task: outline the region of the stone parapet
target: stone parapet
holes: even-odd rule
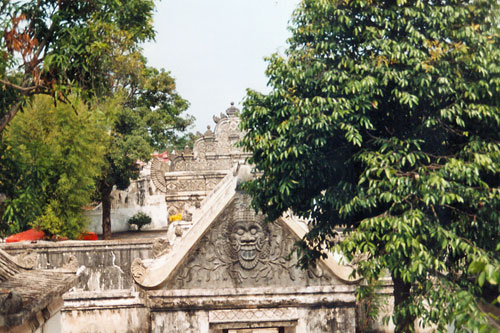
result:
[[[131,263],[137,258],[147,258],[152,256],[152,248],[154,239],[131,240],[87,241],[41,242],[33,244],[24,242],[11,244],[2,244],[0,248],[12,255],[16,255],[21,253],[28,249],[34,250],[38,256],[35,268],[40,269],[49,269],[62,267],[72,255],[78,260],[78,265],[82,265],[86,268],[81,274],[76,288],[84,290],[95,290],[128,289],[134,285],[130,271]]]

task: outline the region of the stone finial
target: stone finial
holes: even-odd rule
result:
[[[196,133],[196,138],[199,138],[203,136],[203,134],[198,131]]]
[[[214,134],[211,130],[211,128],[209,124],[207,127],[207,130],[204,134],[204,136],[214,136]]]
[[[215,114],[213,117],[213,121],[217,124],[220,120],[221,118],[216,116]]]
[[[239,109],[235,107],[234,106],[234,102],[230,102],[231,106],[226,110],[226,114],[230,117],[237,116],[238,112],[239,114]]]
[[[175,233],[176,237],[182,237],[183,233],[183,229],[179,226],[177,225],[175,229]]]
[[[192,155],[193,153],[194,152],[190,149],[189,145],[186,144],[186,145],[183,150],[183,155]]]

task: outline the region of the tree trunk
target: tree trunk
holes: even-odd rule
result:
[[[409,298],[410,293],[411,283],[404,282],[401,277],[397,277],[391,276],[394,284],[394,308],[395,310],[401,305]],[[401,333],[414,332],[414,322],[416,318],[406,312],[406,314],[399,314],[395,311],[394,320],[395,318],[395,333]]]
[[[111,211],[111,199],[110,195],[112,190],[112,187],[105,187],[101,192],[102,214],[102,221],[103,239],[107,240],[111,239],[111,217],[110,219]]]

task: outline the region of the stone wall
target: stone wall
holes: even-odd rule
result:
[[[281,288],[245,288],[210,290],[203,289],[193,290],[168,290],[152,291],[148,293],[149,303],[151,310],[151,332],[170,332],[174,333],[189,332],[220,333],[225,329],[259,328],[272,327],[283,327],[287,333],[328,332],[355,332],[355,316],[353,286],[331,286],[327,287]]]
[[[167,204],[165,200],[165,195],[159,191],[152,181],[150,173],[152,164],[148,163],[141,171],[139,179],[132,181],[129,187],[125,191],[113,190],[111,194],[111,229],[115,232],[129,231],[128,219],[137,213],[141,212],[149,215],[152,219],[151,224],[144,226],[143,230],[154,230],[165,229],[168,227]],[[94,209],[83,212],[89,221],[88,230],[102,235],[102,211],[101,204]]]
[[[81,292],[72,292],[65,295],[64,300],[64,307],[61,312],[62,316],[62,320],[63,332],[82,333],[119,332],[123,333],[128,332],[150,332],[150,313],[145,303],[143,298],[140,297],[139,293],[128,290],[121,291]]]
[[[152,247],[153,239],[143,239],[139,240],[84,241],[46,242],[39,242],[34,244],[26,243],[2,244],[1,248],[13,256],[21,253],[28,249],[35,250],[38,255],[38,259],[36,268],[43,269],[49,269],[62,267],[65,262],[73,255],[77,260],[79,266],[84,265],[85,269],[80,276],[79,282],[76,288],[86,291],[115,290],[114,289],[124,290],[132,288],[134,283],[130,273],[130,266],[134,259],[139,258],[147,258],[152,256]]]

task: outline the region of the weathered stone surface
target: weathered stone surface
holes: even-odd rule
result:
[[[165,196],[160,183],[154,182],[154,178],[150,174],[152,169],[150,163],[141,170],[139,179],[131,182],[130,186],[125,191],[115,190],[111,194],[111,210],[112,232],[118,232],[129,231],[128,219],[139,212],[149,215],[152,219],[151,224],[144,226],[144,230],[150,229],[155,230],[164,229],[168,227],[167,205],[165,201]],[[94,209],[89,211],[85,211],[84,214],[90,221],[88,229],[98,234],[102,234],[102,209],[100,205]],[[165,163],[157,162],[167,167]],[[152,162],[156,161],[153,158]]]
[[[196,140],[192,150],[187,147],[181,152],[175,152],[169,156],[171,160],[170,166],[155,159],[151,165],[151,177],[154,183],[158,188],[166,193],[166,200],[169,217],[181,214],[183,221],[191,221],[194,209],[199,207],[200,203],[238,162],[243,162],[249,155],[234,144],[244,135],[238,128],[240,121],[237,108],[232,106],[220,117],[213,117],[216,124],[214,132],[208,127],[207,131]]]
[[[37,269],[49,269],[60,268],[69,262],[70,267],[65,267],[74,270],[76,264],[79,267],[83,265],[86,269],[81,273],[76,288],[89,291],[96,290],[129,289],[134,285],[131,273],[131,265],[135,258],[147,258],[152,256],[152,249],[153,239],[144,239],[142,240],[135,240],[121,241],[117,240],[107,241],[68,241],[56,243],[52,242],[46,242],[34,244],[4,244],[0,247],[12,255],[20,254],[27,248],[36,251],[38,254]]]
[[[182,333],[189,332],[209,332],[208,311],[200,310],[184,310],[182,311],[156,312],[151,313],[151,331],[160,333],[161,332]]]
[[[150,332],[150,315],[149,310],[145,304],[144,299],[140,297],[139,293],[126,290],[124,291],[90,292],[72,292],[65,295],[64,298],[65,305],[61,312],[62,316],[63,332],[80,333],[121,332],[119,333],[131,332]]]
[[[288,327],[293,333],[320,332],[355,332],[354,287],[350,286],[339,285],[334,286],[291,288],[287,287],[239,288],[171,290],[161,290],[148,292],[153,319],[152,328],[158,327],[158,331],[172,329],[172,332],[180,332],[182,329],[195,332],[220,332],[224,329],[271,327]]]
[[[167,280],[179,266],[189,252],[193,249],[200,238],[207,230],[211,223],[232,199],[235,192],[237,179],[229,174],[221,183],[217,185],[213,192],[203,200],[203,204],[195,216],[193,227],[174,243],[173,247],[169,254],[158,258],[144,261],[146,269],[140,280],[135,281],[142,286],[148,288],[156,288]]]
[[[168,253],[172,247],[170,244],[169,240],[165,238],[156,238],[153,242],[153,257],[158,258],[158,257]]]
[[[26,269],[16,262],[17,258],[13,257],[4,251],[0,249],[0,332],[22,332],[31,331],[32,327],[36,328],[43,325],[59,311],[62,295],[76,284],[77,275],[51,270]],[[31,256],[31,252],[25,256]]]
[[[23,252],[15,256],[15,262],[21,267],[27,269],[33,269],[36,265],[38,257],[37,253],[31,249],[28,249]]]
[[[212,224],[211,228],[198,244],[196,249],[186,257],[185,263],[167,283],[165,288],[172,289],[245,287],[278,286],[302,286],[339,284],[338,280],[320,263],[315,269],[304,271],[296,267],[296,255],[290,256],[297,240],[292,234],[281,222],[265,223],[263,215],[256,215],[254,211],[250,206],[250,197],[241,193],[237,193],[235,198],[231,203]]]

